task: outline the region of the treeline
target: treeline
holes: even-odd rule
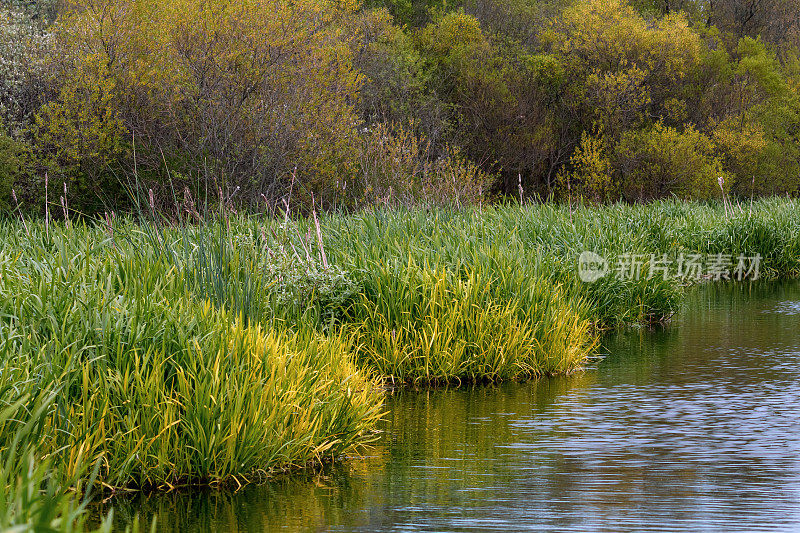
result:
[[[169,197],[188,209],[211,199],[272,207],[290,198],[294,205],[351,208],[377,204],[393,205],[470,204],[498,197],[644,201],[669,196],[703,199],[730,193],[744,197],[797,193],[800,182],[800,0],[734,0],[727,2],[652,0],[426,0],[240,0],[80,0],[59,2],[6,1],[0,16],[0,202],[11,208],[44,209],[45,201],[71,209],[89,213],[126,203],[132,183],[155,189],[154,199]]]

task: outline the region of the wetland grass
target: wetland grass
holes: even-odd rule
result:
[[[234,486],[350,453],[369,442],[384,401],[381,383],[450,383],[520,379],[575,371],[591,356],[601,331],[630,324],[660,322],[678,309],[685,280],[656,276],[612,277],[585,284],[577,276],[577,257],[585,249],[609,258],[624,254],[760,254],[762,277],[790,277],[800,274],[800,207],[794,199],[768,199],[744,208],[665,201],[643,206],[572,207],[551,205],[501,206],[459,211],[381,210],[303,220],[234,216],[174,224],[127,219],[65,224],[8,221],[0,223],[0,406],[0,450],[5,471],[0,482],[5,509],[20,509],[22,494],[63,494],[91,488],[108,493],[199,485]],[[54,500],[37,513],[50,520],[80,523],[80,499]],[[28,516],[19,510],[0,515],[5,525]],[[25,448],[15,444],[22,432],[31,435]]]

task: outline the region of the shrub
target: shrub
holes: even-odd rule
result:
[[[360,91],[359,106],[361,114],[368,124],[383,123],[402,124],[425,136],[430,141],[434,152],[443,143],[449,140],[453,134],[452,109],[436,92],[433,87],[432,71],[423,53],[418,48],[412,35],[393,25],[388,14],[382,10],[372,10],[365,13],[358,21],[363,41],[354,55],[354,65],[363,76],[364,80]]]
[[[133,0],[109,0],[105,2],[77,2],[59,18],[58,36],[68,53],[79,63],[88,54],[99,68],[84,70],[86,85],[111,89],[98,101],[97,112],[104,114],[106,103],[131,134],[125,136],[136,143],[137,168],[142,178],[167,180],[167,172],[174,171],[198,181],[210,191],[240,189],[240,197],[253,202],[265,193],[271,201],[283,194],[293,169],[297,167],[294,199],[312,204],[311,193],[315,193],[317,203],[331,201],[336,180],[352,174],[359,120],[354,111],[360,83],[352,65],[351,24],[355,6],[350,2],[259,2],[157,2],[145,5]],[[62,97],[60,117],[81,115],[81,102]],[[125,169],[134,168],[130,160]]]
[[[488,174],[465,157],[459,149],[446,145],[438,157],[434,155],[429,142],[409,129],[400,126],[393,128],[385,124],[377,124],[364,134],[361,156],[359,188],[363,195],[361,205],[410,206],[464,206],[478,204],[493,186],[495,177]]]
[[[51,62],[55,44],[52,33],[44,29],[41,23],[33,20],[22,10],[9,7],[5,4],[0,10],[0,124],[4,124],[9,135],[17,140],[32,123],[34,113],[45,100],[55,83],[51,67]]]
[[[690,125],[682,132],[657,122],[653,127],[643,130],[626,132],[616,149],[615,160],[622,176],[622,186],[626,196],[631,199],[645,200],[664,197],[673,194],[683,198],[707,199],[719,196],[718,178],[728,176],[723,170],[720,162],[713,154],[713,145],[710,139]]]
[[[618,198],[618,186],[614,178],[612,166],[607,154],[608,150],[602,135],[593,136],[583,132],[580,145],[576,149],[570,160],[571,170],[560,175],[559,180],[568,197],[574,194],[591,200],[596,203],[606,202]]]
[[[569,7],[555,25],[550,37],[553,47],[563,59],[569,74],[570,82],[567,88],[574,100],[568,104],[579,113],[578,119],[587,128],[593,120],[600,119],[606,128],[606,132],[616,140],[626,128],[638,126],[646,115],[657,116],[663,112],[665,104],[681,96],[681,88],[700,61],[700,38],[689,28],[683,14],[668,15],[649,25],[627,2],[619,0],[584,0]]]
[[[89,56],[75,62],[73,69],[65,76],[58,97],[41,107],[36,115],[32,131],[40,172],[51,176],[55,190],[60,191],[64,183],[73,192],[74,208],[93,212],[103,208],[102,200],[107,200],[111,206],[120,203],[120,175],[123,159],[127,154],[129,133],[124,124],[116,104],[120,96],[116,82],[110,73],[105,59],[100,56]]]
[[[0,208],[6,208],[17,207],[12,202],[11,193],[14,186],[27,176],[27,170],[26,166],[28,153],[24,145],[11,139],[0,131]]]

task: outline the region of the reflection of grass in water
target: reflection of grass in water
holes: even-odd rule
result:
[[[103,506],[97,506],[93,512],[101,515],[113,503],[116,527],[123,527],[138,514],[145,520],[158,515],[160,527],[171,531],[317,531],[329,524],[359,526],[363,518],[352,513],[353,508],[366,508],[370,500],[365,486],[360,481],[368,468],[373,476],[380,466],[371,458],[327,465],[311,474],[298,473],[261,484],[249,486],[239,491],[200,490],[163,494],[123,496]]]

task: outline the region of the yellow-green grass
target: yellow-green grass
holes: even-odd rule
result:
[[[62,474],[72,477],[88,465],[100,465],[95,482],[109,490],[168,488],[191,484],[238,483],[337,456],[371,440],[371,429],[381,413],[382,393],[368,375],[355,367],[348,338],[333,332],[325,335],[311,329],[292,330],[249,321],[191,291],[186,275],[169,262],[120,238],[115,243],[96,228],[76,225],[72,228],[51,225],[48,236],[37,226],[35,236],[7,235],[7,241],[24,243],[0,252],[0,384],[4,405],[24,395],[34,399],[54,396],[42,423],[39,457],[52,457]],[[0,449],[6,450],[17,425],[26,421],[30,400],[18,414],[0,425]],[[132,241],[139,229],[130,227]]]
[[[376,211],[322,217],[318,232],[313,220],[237,216],[215,217],[193,224],[167,224],[159,220],[120,219],[112,223],[0,222],[0,403],[19,409],[0,423],[0,450],[7,462],[15,434],[43,406],[34,458],[54,468],[63,486],[72,486],[96,465],[94,485],[109,491],[244,482],[349,453],[368,442],[382,408],[381,382],[433,383],[517,379],[575,371],[591,356],[601,330],[622,325],[663,320],[679,307],[683,281],[658,277],[623,279],[609,276],[589,285],[577,276],[577,256],[586,249],[607,257],[629,254],[727,253],[763,256],[761,276],[788,277],[800,273],[800,209],[796,200],[773,199],[733,207],[667,201],[644,206],[500,206],[458,211]]]

